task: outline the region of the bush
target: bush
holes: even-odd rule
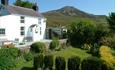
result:
[[[0,49],[0,70],[11,70],[9,69],[15,67],[15,60],[17,56],[18,58],[19,50],[16,48],[4,48]]]
[[[98,44],[94,44],[90,49],[90,53],[94,56],[99,56],[99,50],[100,46]]]
[[[52,70],[53,64],[53,55],[46,55],[44,58],[44,63],[45,69],[48,68],[50,70]]]
[[[104,63],[108,66],[106,67],[113,68],[113,66],[115,63],[115,58],[112,54],[111,52],[111,48],[110,48],[106,46],[101,46],[100,50],[98,51],[100,51],[100,55],[102,60],[106,62]]]
[[[5,57],[7,56],[0,56],[0,70],[9,70],[14,67],[15,67],[15,59],[13,57],[9,56]]]
[[[28,54],[27,52],[24,56],[24,59],[27,61],[31,61],[33,58],[34,57],[32,53],[30,51]]]
[[[108,66],[106,62],[102,60],[102,63],[101,70],[115,70],[109,66]]]
[[[55,66],[56,70],[65,70],[66,65],[66,61],[65,61],[64,57],[56,57],[55,62],[55,64],[56,68]]]
[[[81,64],[81,69],[84,70],[101,70],[101,60],[99,58],[95,57],[88,57],[88,58],[83,60]]]
[[[37,43],[33,43],[31,46],[30,50],[35,53],[43,53],[45,50],[45,44],[40,42],[35,42]]]
[[[18,57],[18,56],[20,52],[21,51],[17,48],[3,48],[1,49],[0,50],[0,56],[7,56],[5,57],[10,56],[14,58]]]
[[[43,54],[39,54],[38,56],[34,57],[34,69],[36,70],[40,68],[43,68],[44,57]]]
[[[68,59],[68,70],[81,70],[79,69],[80,63],[80,58],[77,56],[75,56]]]
[[[53,50],[59,47],[59,42],[58,38],[53,38],[52,42],[50,44],[50,49]]]

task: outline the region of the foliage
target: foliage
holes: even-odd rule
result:
[[[13,67],[15,67],[15,60],[16,58],[19,54],[19,50],[16,48],[4,48],[0,49],[0,69],[3,70],[8,70]]]
[[[0,56],[7,56],[5,57],[10,56],[14,58],[15,58],[19,55],[19,51],[20,52],[18,48],[3,48],[1,49],[0,50]]]
[[[52,70],[53,64],[53,55],[46,55],[44,58],[44,64],[45,68],[49,68],[49,70]]]
[[[55,66],[56,70],[65,70],[66,65],[66,61],[65,61],[64,57],[56,57],[55,62],[55,64],[56,68]]]
[[[111,13],[110,14],[108,18],[107,16],[108,24],[110,25],[110,29],[114,32],[115,32],[115,19],[114,21],[115,17],[115,13],[113,12]]]
[[[107,37],[103,37],[100,41],[101,45],[109,46],[113,49],[115,50],[115,36],[109,36]]]
[[[29,53],[25,53],[24,58],[26,61],[31,61],[33,58],[34,57],[32,53],[30,51]]]
[[[105,61],[107,65],[107,66],[112,68],[113,66],[114,63],[115,65],[115,58],[112,54],[111,52],[111,48],[110,48],[106,46],[101,46],[99,52],[100,50],[100,53],[101,59]]]
[[[41,42],[35,42],[37,43],[33,43],[31,46],[30,50],[35,53],[43,53],[45,50],[45,44]]]
[[[69,58],[68,61],[68,70],[81,70],[79,68],[80,64],[81,60],[80,62],[80,57],[76,56]]]
[[[50,44],[50,49],[53,50],[59,47],[59,39],[57,38],[53,38],[52,42]]]
[[[78,23],[76,22],[72,23],[69,29],[68,30],[68,39],[71,45],[73,46],[85,44],[85,43],[90,44],[98,43],[98,42],[101,38],[102,37],[107,35],[109,31],[107,27],[108,26],[101,25],[100,24],[100,28],[98,27],[99,25],[97,24],[92,23],[94,22],[88,21],[82,21]],[[105,28],[103,29],[99,29],[102,28]]]
[[[95,26],[92,22],[88,22],[82,21],[83,22],[75,23],[77,22],[73,23],[72,24],[69,29],[68,32],[68,36],[69,42],[70,42],[72,46],[76,46],[76,44],[79,45],[86,43],[92,43],[93,42],[92,38],[93,39],[95,35]]]
[[[99,50],[100,46],[98,44],[94,44],[90,49],[90,53],[94,56],[99,56]]]
[[[15,59],[14,61],[13,57],[9,56],[5,57],[7,56],[0,56],[0,70],[10,70],[10,68],[15,67]]]
[[[28,8],[32,8],[33,4],[33,3],[30,2],[26,0],[27,1],[23,0],[16,0],[16,3],[15,1],[14,5],[24,7]]]
[[[101,60],[99,58],[95,57],[88,57],[88,58],[83,60],[81,64],[81,69],[84,70],[101,70]]]
[[[34,67],[35,69],[42,68],[43,68],[44,57],[43,54],[39,54],[39,55],[34,57]]]

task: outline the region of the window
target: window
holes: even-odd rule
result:
[[[25,35],[25,27],[21,27],[20,30],[20,35],[23,35],[21,36]]]
[[[42,34],[42,30],[40,26],[40,36]]]
[[[1,28],[3,29],[0,29],[0,35],[5,35],[5,29]]]
[[[26,17],[22,16],[20,18],[20,23],[25,23],[25,18]]]
[[[39,24],[41,24],[41,18],[39,18],[38,21]]]

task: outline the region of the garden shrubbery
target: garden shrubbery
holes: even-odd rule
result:
[[[29,53],[25,53],[24,55],[24,59],[27,61],[29,61],[33,60],[34,57],[32,53],[30,51]]]
[[[84,59],[81,64],[81,69],[84,70],[101,70],[101,60],[99,58],[95,57],[89,57],[85,59]]]
[[[59,39],[57,38],[53,38],[52,43],[51,41],[49,48],[52,50],[56,50],[54,49],[59,48]]]
[[[107,66],[107,69],[112,69],[114,64],[115,64],[115,58],[112,54],[111,52],[111,48],[110,48],[106,46],[101,46],[99,52],[100,50],[100,55],[102,60],[106,62],[103,63]]]
[[[55,66],[56,70],[65,70],[66,68],[66,62],[64,58],[65,57],[56,57],[55,62]]]
[[[76,56],[74,56],[68,59],[68,70],[80,70],[79,67],[81,62],[80,57]]]
[[[35,70],[42,69],[43,69],[44,57],[44,55],[43,54],[39,54],[39,55],[34,57],[34,68]]]
[[[45,44],[41,42],[35,42],[37,43],[33,43],[31,46],[30,50],[35,53],[43,53],[45,50]]]
[[[54,63],[53,59],[53,55],[46,55],[44,58],[44,67],[45,69],[54,70],[52,69],[53,67],[53,63]]]

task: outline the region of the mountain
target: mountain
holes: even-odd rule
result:
[[[95,15],[87,13],[76,8],[71,6],[66,6],[62,8],[61,9],[49,11],[42,14],[47,18],[47,23],[48,27],[53,27],[57,26],[55,27],[63,26],[67,26],[73,22],[75,21],[79,21],[78,22],[82,20],[87,20],[94,21],[96,23],[100,23],[98,22],[103,23],[107,22],[106,21],[106,16],[104,15]]]

